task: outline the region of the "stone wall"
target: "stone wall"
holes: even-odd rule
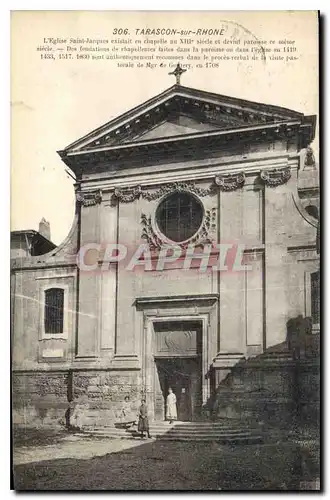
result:
[[[294,411],[294,402],[292,380],[293,382],[293,365],[289,360],[281,361],[257,363],[242,363],[242,365],[234,368],[218,388],[213,406],[213,418],[238,418],[254,420],[260,422],[266,422],[272,425],[277,423],[281,426],[286,426],[291,419]]]
[[[114,371],[96,371],[82,372],[73,372],[73,408],[78,407],[78,413],[79,413],[77,426],[82,427],[98,425],[105,426],[120,420],[120,415],[125,396],[129,396],[133,409],[137,409],[141,400],[141,381],[140,372]],[[74,420],[77,412],[73,412],[73,420]],[[74,421],[70,424],[75,425]]]
[[[58,426],[71,426],[83,428],[87,426],[108,425],[119,420],[125,396],[129,396],[132,404],[132,409],[137,408],[141,400],[141,379],[139,371],[126,372],[100,371],[73,371],[69,370],[61,372],[27,372],[21,373],[17,372],[13,374],[13,423],[18,425],[35,426],[45,425]]]
[[[27,372],[21,373],[13,372],[12,385],[13,423],[15,424],[31,426],[48,425],[56,425],[65,420],[65,415],[68,405],[68,397],[67,393],[68,381],[68,372]]]
[[[222,378],[218,373],[213,375],[220,380],[220,384],[216,384],[215,393],[208,403],[213,419],[226,418],[240,418],[258,422],[263,422],[269,426],[287,430],[307,427],[311,430],[318,430],[320,415],[320,374],[319,341],[318,336],[314,335],[303,339],[303,345],[299,350],[294,352],[284,343],[276,347],[272,352],[268,352],[256,357],[241,361]],[[313,349],[309,348],[311,342]]]

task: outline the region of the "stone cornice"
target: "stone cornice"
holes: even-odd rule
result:
[[[302,244],[297,243],[296,245],[291,245],[287,247],[287,250],[289,253],[307,251],[312,251],[316,250],[316,243],[306,243]]]
[[[292,131],[291,127],[299,127],[301,122],[298,120],[291,120],[284,122],[276,122],[268,124],[264,124],[249,126],[239,127],[231,129],[227,129],[203,132],[167,137],[163,137],[146,140],[142,140],[125,144],[121,144],[117,145],[100,147],[89,150],[80,150],[68,152],[62,151],[59,152],[63,160],[73,157],[80,158],[78,157],[91,156],[100,153],[123,150],[136,149],[142,146],[146,146],[170,144],[175,144],[183,142],[188,142],[197,139],[208,139],[212,138],[233,136],[241,134],[260,132],[264,135],[268,132],[273,132],[276,134],[285,134]]]
[[[260,165],[266,162],[258,162],[252,171],[247,172],[247,178],[243,168],[237,172],[227,173],[219,173],[213,176],[209,174],[200,177],[195,174],[187,178],[187,174],[180,174],[186,180],[175,180],[172,182],[161,182],[164,180],[159,175],[155,175],[153,181],[149,179],[146,184],[130,184],[128,179],[124,186],[122,179],[117,180],[120,186],[98,183],[98,189],[80,191],[76,193],[77,201],[85,206],[89,206],[101,203],[102,199],[102,193],[108,192],[112,193],[112,202],[131,203],[140,198],[149,201],[153,201],[173,192],[188,192],[200,197],[204,197],[209,195],[213,195],[220,191],[227,192],[243,188],[249,176],[259,178],[261,183],[269,187],[276,187],[286,183],[291,177],[291,170],[297,168],[293,163],[291,167],[286,160],[286,165],[280,167],[261,169]],[[205,188],[198,186],[197,183],[206,181],[211,180],[210,185]],[[283,160],[279,160],[277,164],[283,165]],[[277,163],[269,163],[270,167]]]
[[[140,171],[134,169],[108,173],[110,174],[106,176],[96,176],[92,179],[82,180],[80,184],[83,190],[94,190],[101,189],[103,193],[107,191],[112,191],[116,188],[123,189],[129,188],[131,189],[138,186],[147,187],[158,186],[172,182],[192,182],[212,180],[215,176],[231,175],[235,175],[242,172],[247,176],[259,175],[260,171],[264,169],[284,168],[288,166],[293,170],[298,168],[300,155],[296,153],[281,152],[273,155],[268,155],[258,153],[251,155],[235,155],[221,159],[217,158],[212,158],[205,160],[188,160],[180,164],[168,162],[160,163],[152,167],[148,167]]]
[[[215,304],[219,299],[219,294],[206,294],[204,295],[187,295],[165,296],[143,297],[138,297],[135,301],[135,305],[141,307],[141,308],[146,307],[154,306],[156,307],[162,304],[174,304],[201,303],[208,303]]]
[[[48,260],[46,259],[38,261],[29,258],[21,259],[17,258],[11,259],[10,264],[12,272],[25,271],[31,270],[32,271],[39,269],[65,269],[70,268],[77,269],[77,265],[76,260],[77,260],[76,255],[74,255],[69,257],[73,260],[68,262],[68,258],[62,258],[61,260],[55,261]]]
[[[210,150],[222,152],[224,148],[229,151],[241,145],[241,155],[245,155],[243,144],[272,142],[280,140],[285,142],[294,134],[299,134],[299,123],[295,122],[294,124],[286,123],[270,125],[252,128],[248,127],[187,135],[164,138],[156,140],[121,145],[105,148],[65,153],[62,159],[76,175],[79,180],[86,173],[92,173],[105,172],[109,170],[132,168],[140,169],[148,165],[156,164],[163,160],[178,161],[189,161],[197,158],[201,160],[209,157]]]

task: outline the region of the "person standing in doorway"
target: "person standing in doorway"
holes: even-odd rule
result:
[[[166,402],[166,421],[167,419],[171,425],[175,419],[176,421],[177,419],[177,401],[176,396],[173,392],[172,388],[169,388],[169,391]]]
[[[147,434],[148,438],[152,438],[151,437],[149,430],[148,410],[145,399],[141,399],[141,405],[139,409],[138,430],[140,433],[141,431],[141,435],[142,439],[144,437],[144,433],[147,432]]]

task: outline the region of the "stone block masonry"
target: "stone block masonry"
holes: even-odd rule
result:
[[[132,404],[132,410],[137,409],[141,399],[141,377],[139,372],[95,370],[91,371],[84,370],[76,371],[68,370],[59,372],[14,372],[12,381],[13,399],[13,424],[29,426],[72,426],[79,427],[99,425],[106,425],[119,420],[125,396],[129,396]]]

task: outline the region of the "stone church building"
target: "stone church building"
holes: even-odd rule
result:
[[[316,117],[269,104],[263,104],[186,87],[178,83],[95,130],[58,152],[64,164],[75,175],[76,211],[71,231],[63,243],[55,248],[50,241],[46,253],[13,250],[11,262],[12,318],[13,423],[60,423],[79,405],[82,425],[99,425],[117,420],[126,394],[136,408],[145,396],[152,420],[165,420],[165,396],[171,386],[177,397],[178,419],[184,421],[221,416],[246,416],[257,410],[268,392],[267,412],[288,412],[292,405],[291,366],[296,343],[301,331],[315,338],[319,331],[319,258],[316,241],[319,208],[317,167],[310,146],[315,134]],[[28,241],[20,234],[13,234],[13,240]]]

